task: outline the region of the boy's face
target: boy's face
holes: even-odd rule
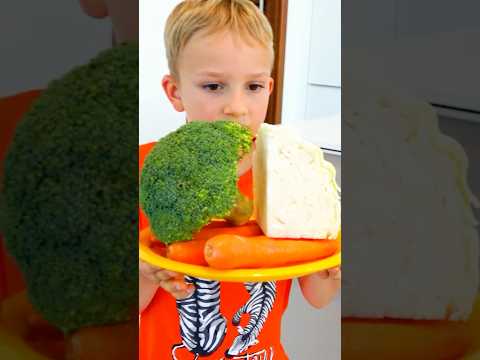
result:
[[[230,32],[226,31],[209,35],[199,32],[192,37],[182,51],[177,63],[178,81],[170,76],[165,76],[163,84],[169,98],[177,111],[186,111],[187,121],[201,120],[210,121],[221,119],[230,119],[248,126],[255,135],[259,127],[264,122],[267,110],[269,97],[273,87],[273,80],[270,76],[271,62],[270,52],[259,44],[254,43],[248,44],[239,36],[235,36]],[[171,91],[169,95],[168,83]]]

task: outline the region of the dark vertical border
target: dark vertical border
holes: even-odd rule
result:
[[[284,75],[285,52],[288,6],[288,0],[265,0],[264,7],[264,12],[271,24],[273,30],[275,55],[274,65],[272,75],[275,83],[273,91],[271,95],[267,113],[266,122],[272,124],[280,124],[282,116],[283,81]]]

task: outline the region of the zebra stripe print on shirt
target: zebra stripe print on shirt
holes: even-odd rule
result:
[[[276,282],[250,283],[243,284],[249,293],[250,297],[246,304],[237,311],[232,320],[232,324],[237,326],[239,334],[234,340],[232,345],[226,352],[226,357],[232,357],[240,354],[244,352],[250,347],[258,343],[257,339],[273,307],[276,295]],[[250,314],[249,324],[244,328],[239,326],[241,318],[243,314]]]
[[[216,351],[223,341],[226,334],[227,322],[224,316],[220,312],[220,282],[214,281],[185,276],[185,282],[195,285],[195,292],[188,298],[176,301],[180,324],[180,330],[183,343],[172,346],[172,355],[175,360],[175,350],[181,347],[185,347],[197,356],[206,356],[211,354]]]

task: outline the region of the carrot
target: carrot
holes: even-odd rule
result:
[[[227,234],[222,234],[209,239],[206,244],[204,253],[206,261],[211,267],[219,269],[259,268],[285,266],[291,264],[311,261],[327,257],[336,253],[339,249],[339,242],[336,240],[305,240],[283,239],[272,239],[265,236],[254,236],[250,237]]]
[[[244,225],[235,227],[207,227],[202,229],[194,236],[193,240],[187,241],[177,242],[169,245],[167,249],[167,257],[173,260],[186,263],[198,265],[208,265],[204,256],[204,248],[207,241],[209,239],[220,234],[227,234],[231,235],[236,234],[246,236],[262,235],[262,232],[258,225],[253,220]]]
[[[166,257],[167,252],[167,248],[165,244],[158,242],[151,244],[150,248],[152,251],[164,257]]]
[[[203,255],[204,249],[207,239],[201,239],[197,240],[184,241],[171,244],[167,247],[167,253],[166,255],[169,259],[185,263],[197,265],[208,265]]]
[[[153,251],[163,256],[167,255],[166,254],[166,246],[162,243],[156,239],[150,227],[147,227],[140,231],[139,238],[139,242],[145,245],[151,249]]]
[[[243,236],[253,236],[262,235],[263,233],[258,224],[254,221],[250,221],[245,224],[241,226],[237,226],[209,227],[208,226],[204,228],[195,234],[193,240],[207,240],[212,237],[217,235],[224,234],[235,234]]]
[[[142,229],[139,234],[139,242],[147,246],[150,246],[154,241],[155,240],[150,228],[151,227],[147,227],[143,229]]]

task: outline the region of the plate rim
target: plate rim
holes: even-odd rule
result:
[[[160,267],[167,270],[181,273],[187,275],[212,280],[232,282],[241,282],[250,281],[257,282],[277,280],[285,280],[299,277],[323,270],[341,265],[341,250],[330,256],[325,258],[305,263],[273,268],[247,269],[219,270],[204,266],[196,265],[174,261],[156,253],[143,243],[139,243],[139,259],[140,259],[154,266]]]

